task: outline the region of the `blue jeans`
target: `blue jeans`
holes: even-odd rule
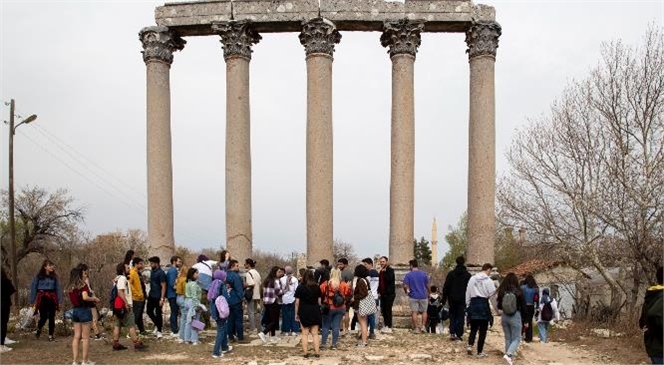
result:
[[[653,364],[664,364],[664,357],[650,357],[652,365]]]
[[[330,329],[332,329],[332,346],[336,346],[338,342],[339,336],[340,325],[345,313],[345,308],[339,308],[337,309],[331,309],[327,315],[322,316],[322,340],[320,346],[326,346],[327,340],[329,333]]]
[[[172,297],[174,298],[168,298],[170,309],[171,310],[170,317],[170,326],[171,332],[175,334],[179,332],[178,320],[178,316],[179,310],[176,297]]]
[[[180,331],[178,331],[180,339],[184,341],[185,340],[184,333],[184,329],[186,325],[186,318],[184,310],[185,298],[183,295],[178,295],[176,299],[178,307],[180,314],[180,321],[179,325]]]
[[[538,327],[538,333],[540,341],[540,342],[544,343],[548,342],[548,332],[549,322],[539,322],[537,323]]]
[[[295,333],[299,332],[299,327],[295,321],[295,316],[294,303],[289,304],[283,304],[281,309],[282,313],[281,333],[282,332],[286,333],[291,332]]]
[[[450,336],[455,336],[459,338],[462,338],[464,331],[465,305],[465,304],[450,303],[449,308],[449,315],[450,321],[449,330]]]
[[[236,337],[238,341],[244,340],[243,327],[243,319],[242,302],[240,302],[229,306],[230,314],[228,318],[228,337],[231,338]]]
[[[222,350],[227,352],[228,348],[227,323],[227,319],[218,319],[216,322],[217,331],[216,329],[216,337],[214,346],[212,355],[220,356]]]
[[[513,356],[517,349],[521,339],[521,332],[522,326],[521,317],[521,313],[518,311],[512,315],[501,314],[501,318],[502,326],[504,332],[505,342],[505,353],[508,355]]]
[[[191,325],[191,320],[200,318],[200,313],[196,313],[193,318],[184,321],[185,325],[183,326],[184,330],[183,337],[184,341],[189,341],[193,343],[198,342],[198,330],[194,329]],[[186,319],[188,311],[192,308],[192,299],[185,299],[183,315]]]

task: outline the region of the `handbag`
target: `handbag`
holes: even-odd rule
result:
[[[367,316],[371,314],[375,313],[376,309],[375,301],[372,296],[373,295],[367,295],[367,296],[359,301],[358,315],[363,316]]]
[[[205,328],[205,324],[201,321],[197,319],[192,319],[191,322],[191,327],[199,331],[203,330]]]
[[[244,289],[244,297],[245,301],[249,302],[253,300],[253,295],[254,289],[253,291],[253,286],[252,286]]]

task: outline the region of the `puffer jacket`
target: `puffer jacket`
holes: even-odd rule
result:
[[[660,285],[649,287],[646,293],[639,322],[640,328],[645,328],[644,337],[644,342],[647,353],[649,357],[663,357],[663,308],[664,286]]]

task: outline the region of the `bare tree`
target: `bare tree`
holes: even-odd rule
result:
[[[587,79],[571,83],[551,108],[550,114],[531,121],[529,127],[518,133],[507,155],[512,171],[501,182],[498,189],[499,215],[507,221],[526,226],[531,237],[540,243],[552,245],[563,258],[579,267],[590,265],[600,273],[612,289],[627,296],[633,310],[640,283],[637,279],[634,290],[630,290],[623,281],[615,280],[608,272],[605,259],[615,253],[615,243],[620,241],[621,267],[628,269],[635,278],[643,273],[653,277],[655,266],[661,261],[664,190],[664,77],[663,36],[661,30],[651,27],[646,34],[644,45],[640,48],[625,47],[619,42],[604,44],[601,60]]]
[[[332,265],[336,265],[335,264],[339,258],[346,258],[350,264],[356,263],[359,261],[354,249],[353,245],[340,239],[335,239],[333,243],[333,261]]]

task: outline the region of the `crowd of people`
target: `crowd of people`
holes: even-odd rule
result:
[[[382,333],[392,333],[393,320],[392,309],[396,295],[395,273],[386,256],[379,257],[376,269],[371,258],[364,259],[352,269],[347,259],[341,257],[333,267],[327,259],[320,260],[318,268],[302,268],[297,272],[290,266],[272,266],[264,279],[256,269],[256,260],[245,258],[243,271],[229,251],[222,251],[218,261],[201,254],[193,265],[187,266],[179,256],[171,257],[170,264],[163,267],[158,256],[148,258],[149,272],[145,267],[145,261],[129,249],[123,261],[117,265],[109,302],[113,317],[112,348],[117,351],[128,349],[120,340],[121,329],[125,328],[135,350],[147,349],[142,339],[150,334],[159,339],[164,337],[163,307],[167,304],[170,308],[169,322],[170,333],[180,344],[199,345],[199,332],[215,321],[216,333],[212,356],[218,358],[233,350],[231,343],[245,343],[244,314],[248,316],[248,332],[257,334],[263,343],[276,342],[283,336],[300,336],[304,357],[321,357],[321,351],[338,349],[340,337],[358,328],[356,347],[363,348],[374,338],[382,317]],[[416,259],[409,262],[410,270],[403,278],[403,290],[409,301],[412,333],[438,333],[441,324],[448,319],[450,341],[463,341],[468,326],[467,353],[482,358],[487,356],[484,349],[488,328],[493,326],[494,314],[500,315],[504,338],[504,362],[513,365],[521,341],[532,342],[534,320],[540,342],[547,343],[549,326],[560,319],[558,304],[547,287],[540,290],[532,274],[521,280],[513,273],[508,273],[499,283],[491,278],[492,264],[484,264],[477,274],[471,275],[465,265],[464,256],[456,258],[456,267],[447,274],[442,290],[431,283],[430,276],[420,268]],[[34,336],[39,339],[48,321],[48,341],[55,341],[55,316],[63,304],[63,293],[71,305],[70,318],[73,325],[72,352],[74,365],[94,365],[89,359],[89,340],[102,338],[98,307],[99,299],[90,286],[88,265],[82,263],[71,269],[68,283],[63,288],[52,261],[45,260],[30,286],[29,300],[39,318]],[[640,323],[645,332],[646,346],[653,363],[662,363],[662,268],[657,271],[658,286],[649,288]],[[2,274],[2,352],[11,351],[6,336],[12,294],[16,291],[3,267]],[[153,333],[146,331],[143,316],[144,310],[154,325]]]

